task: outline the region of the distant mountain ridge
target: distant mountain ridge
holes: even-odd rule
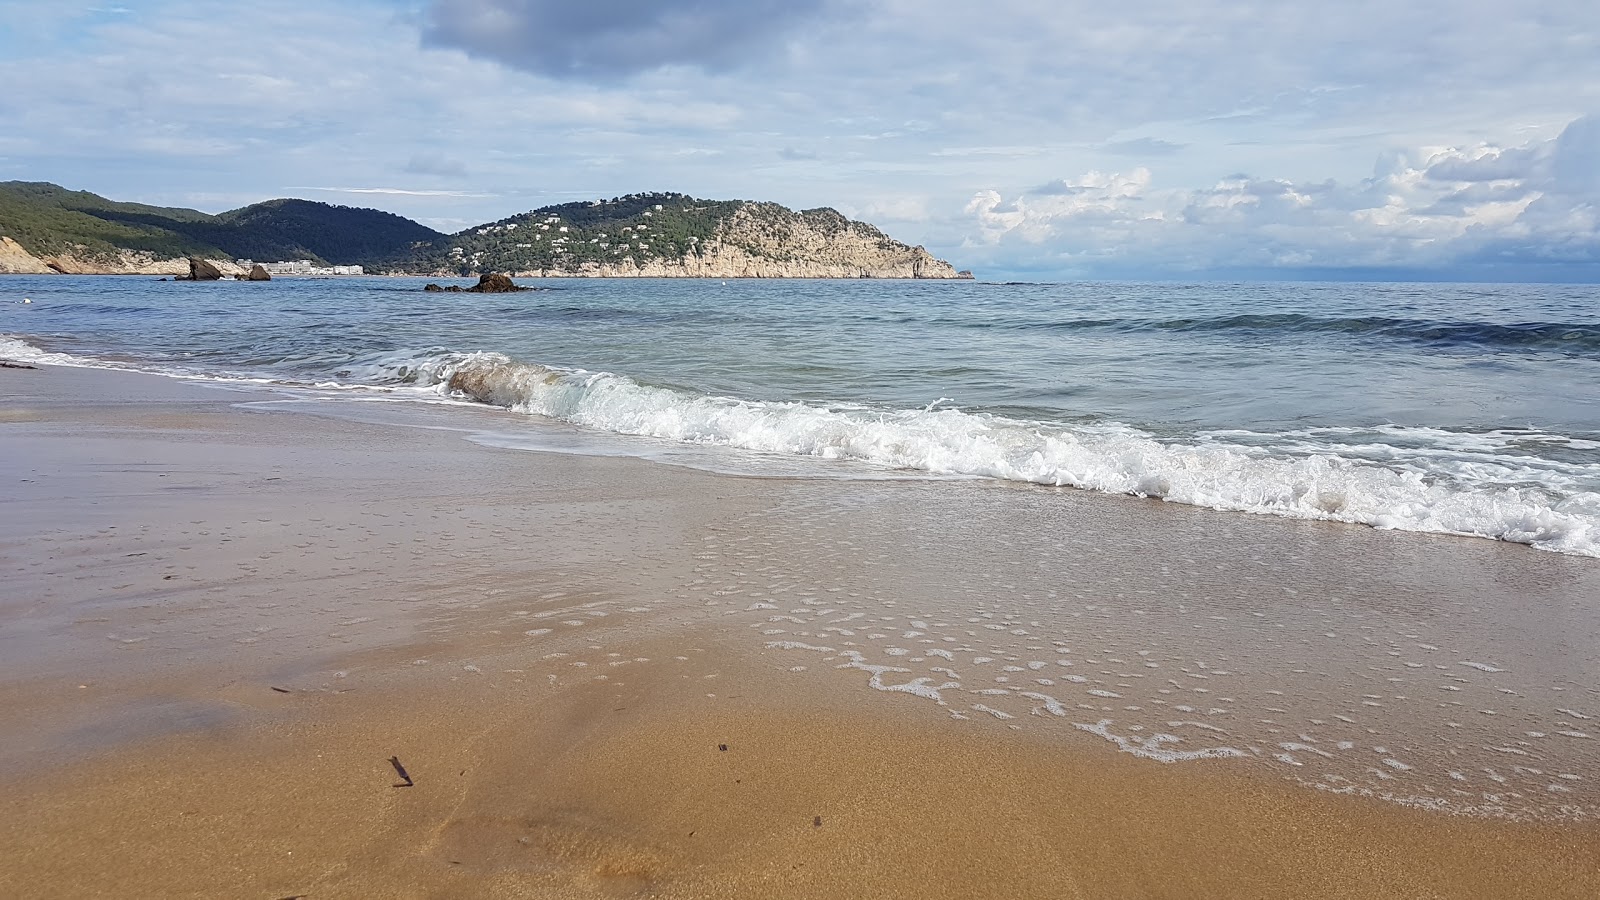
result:
[[[324,265],[361,265],[374,272],[467,276],[496,271],[536,277],[682,277],[971,278],[923,249],[897,242],[878,229],[826,208],[796,212],[773,203],[701,200],[677,193],[649,193],[544,207],[447,236],[396,214],[295,199],[273,200],[214,215],[193,210],[123,203],[44,182],[0,182],[0,238],[10,239],[0,251],[0,272],[134,273],[167,274],[187,270],[179,264],[190,255],[224,262],[241,257],[261,261],[305,259]]]
[[[60,268],[93,269],[99,264],[111,272],[130,265],[195,256],[220,259],[247,258],[265,260],[308,259],[326,265],[375,265],[409,260],[417,244],[429,245],[444,235],[392,213],[292,199],[271,200],[213,216],[196,210],[111,201],[90,192],[72,191],[47,182],[0,182],[0,234],[14,239],[24,250],[47,263],[54,259]]]

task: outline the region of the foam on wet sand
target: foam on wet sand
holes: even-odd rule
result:
[[[0,374],[6,516],[0,522],[0,712],[8,812],[0,829],[0,892],[8,895],[533,896],[1596,896],[1596,701],[1594,563],[1513,547],[1304,522],[1253,519],[1082,493],[988,484],[844,483],[729,478],[625,459],[521,453],[473,446],[449,431],[384,427],[230,405],[261,397],[134,375],[48,368]],[[417,781],[396,789],[393,755]]]

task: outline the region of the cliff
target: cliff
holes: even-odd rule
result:
[[[15,241],[8,236],[0,236],[0,274],[49,274],[53,272],[43,261],[30,254]]]
[[[521,277],[646,277],[761,278],[822,278],[969,279],[972,273],[958,272],[950,263],[935,258],[921,247],[908,248],[904,253],[837,253],[828,259],[778,258],[756,255],[739,246],[718,245],[699,255],[690,255],[677,259],[656,258],[639,261],[626,257],[614,263],[583,263],[571,270],[559,268],[523,270],[513,273]]]
[[[113,251],[95,251],[85,246],[70,246],[62,252],[41,257],[34,256],[9,237],[0,236],[0,274],[19,274],[150,275],[169,276],[188,275],[190,268],[187,256],[163,259],[149,252],[125,250]],[[231,260],[212,259],[212,263],[227,277],[246,272]]]

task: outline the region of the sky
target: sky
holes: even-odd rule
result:
[[[48,181],[122,200],[220,211],[283,196],[391,210],[448,233],[554,203],[654,190],[835,208],[989,279],[1400,279],[1600,282],[1600,5],[1591,0],[1231,0],[983,0],[286,0],[246,3],[233,0],[0,0],[0,180]]]

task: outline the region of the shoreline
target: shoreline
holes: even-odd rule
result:
[[[946,277],[930,276],[856,275],[733,275],[671,274],[659,272],[632,274],[612,274],[540,270],[531,272],[511,271],[509,277],[547,280],[593,279],[606,280],[672,279],[714,281],[858,281],[975,282],[980,280],[971,275]],[[465,275],[453,272],[411,273],[390,273],[366,272],[360,275],[316,275],[274,274],[273,280],[310,280],[356,278],[376,278],[475,279],[494,272],[475,272]],[[174,271],[136,272],[119,271],[89,272],[0,272],[0,276],[52,277],[65,275],[71,277],[156,277],[160,280],[172,280],[172,276],[183,273]],[[230,276],[215,280],[219,282],[234,280]]]
[[[1278,728],[1372,692],[1354,678],[1388,657],[1384,625],[1448,652],[1449,687],[1529,731],[1547,705],[1589,710],[1596,699],[1582,653],[1596,619],[1579,601],[1599,578],[1589,561],[1486,542],[1230,514],[1104,495],[999,484],[827,483],[730,477],[632,459],[494,450],[446,432],[262,410],[270,395],[123,372],[48,367],[0,374],[9,495],[0,558],[15,595],[0,605],[0,711],[8,735],[0,765],[10,795],[0,887],[51,897],[110,893],[371,895],[930,896],[1594,896],[1597,824],[1521,824],[1426,812],[1289,784],[1270,758],[1161,764],[1120,751],[1071,722],[1139,718],[1122,707],[1165,701],[1134,667],[1147,661],[1240,696],[1238,712],[1210,716],[1241,747],[1252,740],[1246,689],[1284,708]],[[1363,723],[1422,773],[1444,718],[1385,706]],[[1015,683],[1054,671],[1086,678],[1080,700],[1061,718]],[[942,683],[958,667],[967,683],[1012,656],[1018,663],[981,698],[867,687]],[[1031,664],[1028,645],[1051,645],[1033,623],[1069,626],[1071,667]],[[1595,752],[1574,738],[1554,758],[1584,801]],[[1296,601],[1282,590],[1320,584],[1350,597]],[[1494,598],[1517,598],[1552,622],[1491,608]],[[418,780],[416,788],[392,788],[391,754]],[[1070,679],[1028,689],[1065,702]],[[1353,644],[1313,642],[1325,630],[1366,636]],[[1303,646],[1321,669],[1295,675]],[[1502,737],[1475,720],[1471,740]]]
[[[1600,523],[1587,509],[1581,484],[1566,483],[1563,462],[1522,454],[1518,440],[1588,447],[1588,438],[1517,430],[1438,430],[1425,425],[1391,426],[1404,439],[1433,442],[1444,436],[1447,462],[1412,466],[1403,459],[1374,459],[1364,446],[1334,441],[1306,452],[1294,430],[1248,435],[1237,442],[1204,430],[1177,437],[1113,420],[1114,436],[1045,417],[1039,421],[953,407],[936,410],[918,402],[873,413],[874,402],[856,409],[802,401],[805,412],[822,411],[821,423],[785,414],[785,402],[673,389],[655,394],[650,387],[661,372],[637,382],[629,373],[597,372],[607,388],[621,386],[624,410],[604,409],[581,367],[547,366],[536,360],[446,351],[436,347],[379,362],[388,372],[373,380],[333,371],[295,373],[192,371],[182,362],[52,352],[30,343],[28,336],[0,336],[0,353],[17,361],[143,372],[195,382],[257,384],[354,396],[353,392],[425,392],[430,403],[447,387],[450,402],[517,410],[551,408],[577,435],[591,429],[622,447],[621,454],[649,458],[701,456],[709,472],[749,472],[744,459],[728,466],[709,459],[709,454],[746,452],[795,461],[784,472],[799,475],[819,459],[915,478],[980,478],[1143,498],[1227,512],[1353,524],[1382,529],[1523,544],[1560,554],[1600,559]],[[726,413],[748,406],[781,416],[775,434],[726,425]],[[510,430],[538,434],[529,416],[517,416]],[[628,450],[658,441],[676,447],[663,453]],[[1473,441],[1501,442],[1485,462]],[[1330,430],[1386,432],[1390,426],[1335,428]],[[542,282],[520,288],[532,292],[559,290]],[[952,423],[938,422],[936,414],[958,413]],[[1490,471],[1484,478],[1469,472],[1474,465]],[[515,436],[500,446],[520,448]]]

